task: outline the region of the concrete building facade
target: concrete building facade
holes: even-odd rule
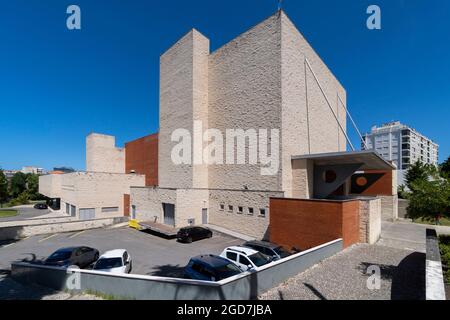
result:
[[[421,134],[414,129],[397,121],[384,124],[379,127],[373,126],[370,133],[366,133],[363,137],[365,143],[361,144],[363,149],[374,150],[381,154],[385,159],[393,162],[398,169],[398,185],[404,184],[404,175],[409,166],[418,161],[437,166],[439,157],[439,146],[430,139]]]

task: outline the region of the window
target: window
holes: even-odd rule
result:
[[[237,253],[227,251],[226,256],[229,259],[235,261],[237,261]]]
[[[76,207],[72,205],[70,206],[71,212],[71,216],[75,216],[76,214]]]
[[[228,209],[229,212],[233,212],[233,207],[234,206],[230,205],[229,204]]]
[[[225,207],[225,205],[224,204],[220,204],[220,210],[223,211]]]
[[[66,214],[70,214],[70,204],[66,203]]]
[[[248,213],[249,215],[253,215],[254,213],[254,208],[249,207],[248,209]]]
[[[260,209],[260,215],[261,217],[265,217],[266,215],[266,209]]]
[[[118,212],[119,211],[119,207],[103,207],[101,210],[102,213],[114,212]]]
[[[244,207],[240,206],[238,208],[238,213],[241,214],[243,213],[243,208]]]
[[[246,266],[251,265],[250,261],[245,257],[245,256],[241,255],[239,257],[239,263],[240,263]]]

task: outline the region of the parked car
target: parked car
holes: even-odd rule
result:
[[[239,246],[233,246],[231,247],[225,248],[221,255],[223,257],[228,259],[233,262],[243,271],[248,271],[253,270],[257,271],[260,267],[269,263],[273,261],[271,258],[253,249],[245,247]]]
[[[80,268],[85,268],[89,266],[96,261],[99,257],[99,250],[88,247],[82,246],[80,247],[74,247],[62,248],[56,251],[47,258],[44,262],[45,265],[65,267],[73,266],[77,266]]]
[[[48,209],[48,208],[47,204],[39,203],[37,204],[35,204],[34,207],[35,209],[42,210]]]
[[[291,255],[291,253],[280,246],[269,242],[263,241],[259,241],[255,240],[253,241],[249,241],[244,243],[243,246],[256,250],[267,256],[272,257],[273,262],[274,261],[279,260],[283,258],[287,257]]]
[[[115,250],[108,251],[101,255],[100,257],[94,265],[93,270],[109,272],[117,274],[121,274],[130,273],[132,268],[132,261],[131,257],[126,250],[122,249],[117,249]]]
[[[227,259],[216,255],[201,255],[190,259],[189,263],[185,268],[185,274],[187,278],[200,280],[213,281],[219,281],[238,274],[242,272],[240,268],[235,264]]]
[[[194,241],[212,237],[212,231],[206,228],[202,227],[194,226],[182,228],[178,231],[177,235],[177,239],[182,242],[190,243]]]

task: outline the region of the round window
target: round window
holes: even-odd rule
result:
[[[356,184],[361,187],[365,186],[366,185],[368,181],[367,182],[367,178],[363,177],[358,177],[356,180]]]

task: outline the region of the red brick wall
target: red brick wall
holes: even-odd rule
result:
[[[145,182],[147,186],[158,186],[158,134],[154,134],[126,143],[125,146],[125,172],[130,173],[132,169],[138,174],[145,174],[146,178]]]
[[[339,238],[343,238],[344,248],[358,242],[359,238],[359,200],[349,201],[307,200],[295,199],[272,198],[270,201],[270,241],[281,245],[287,249],[291,249],[296,247],[302,250],[308,249]]]

